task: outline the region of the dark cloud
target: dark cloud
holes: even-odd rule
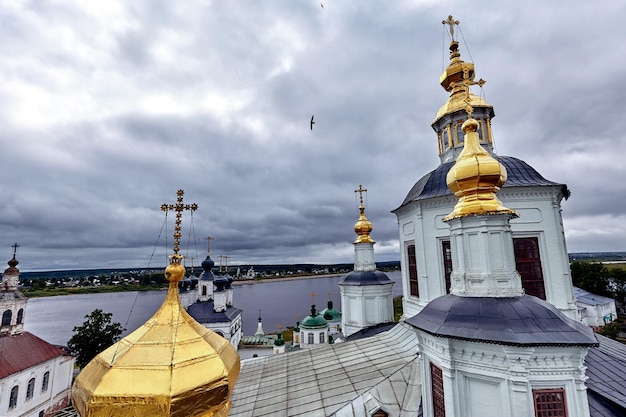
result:
[[[448,61],[448,39],[440,21],[452,13],[460,22],[461,58],[475,61],[477,76],[488,80],[482,92],[497,114],[493,122],[497,153],[523,158],[550,180],[567,183],[573,196],[562,204],[569,251],[624,250],[623,162],[626,144],[621,123],[626,104],[618,84],[624,69],[626,27],[614,23],[626,14],[625,6],[617,4],[598,6],[582,1],[570,1],[567,8],[533,1],[514,5],[456,4],[449,2],[328,2],[322,10],[317,3],[284,1],[266,2],[106,2],[97,6],[69,0],[60,4],[1,5],[0,88],[4,180],[0,186],[0,229],[9,259],[11,243],[19,242],[22,270],[103,267],[163,267],[173,231],[172,212],[166,225],[159,205],[175,202],[177,189],[184,188],[186,201],[199,203],[199,211],[183,219],[184,246],[190,257],[205,258],[207,235],[213,236],[212,253],[230,255],[229,263],[321,262],[352,262],[358,204],[354,191],[362,183],[368,190],[365,202],[368,218],[373,222],[377,261],[398,259],[396,218],[392,213],[418,178],[438,166],[436,139],[430,125],[447,97],[437,80]],[[314,113],[316,124],[311,132],[308,121]]]

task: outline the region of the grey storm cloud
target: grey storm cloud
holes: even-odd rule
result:
[[[477,76],[488,81],[480,93],[496,109],[493,124],[496,152],[524,159],[548,179],[567,184],[573,194],[562,206],[568,251],[625,251],[626,215],[623,208],[626,142],[621,124],[626,105],[620,84],[626,60],[626,26],[612,23],[626,16],[626,7],[616,2],[599,6],[586,1],[503,3],[412,0],[359,2],[338,0],[324,2],[293,1],[169,2],[113,0],[95,3],[66,0],[58,2],[8,2],[0,4],[0,110],[3,180],[0,184],[0,234],[8,261],[13,243],[18,241],[21,270],[163,266],[172,238],[174,214],[160,211],[161,203],[175,203],[177,189],[185,189],[185,201],[200,205],[192,217],[184,213],[182,246],[188,256],[203,259],[210,234],[212,255],[228,254],[230,263],[352,262],[359,201],[354,191],[361,183],[369,191],[364,197],[378,261],[399,260],[397,220],[393,214],[415,182],[438,165],[436,139],[430,125],[447,96],[437,81],[447,63],[449,39],[441,21],[451,14],[460,21],[461,58],[475,63]],[[316,122],[312,131],[308,122],[314,113]]]

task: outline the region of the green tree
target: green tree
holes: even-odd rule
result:
[[[86,365],[98,354],[119,340],[124,329],[119,322],[111,323],[112,313],[104,313],[101,309],[97,309],[85,316],[85,320],[82,326],[77,326],[72,329],[74,333],[68,342],[68,347],[73,356],[75,356],[77,365],[82,368]]]
[[[608,297],[613,297],[610,288],[609,274],[607,268],[600,262],[589,262],[573,261],[570,266],[573,284],[577,287],[595,294]]]
[[[601,334],[612,339],[616,339],[616,337],[620,335],[621,330],[621,326],[619,323],[615,322],[611,322],[602,327]]]

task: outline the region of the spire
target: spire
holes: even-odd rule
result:
[[[462,128],[465,135],[464,147],[455,164],[447,174],[447,184],[449,188],[459,199],[452,212],[444,218],[444,221],[457,217],[485,214],[502,214],[507,213],[517,217],[515,210],[505,208],[496,196],[496,192],[503,186],[507,178],[507,169],[488,153],[479,143],[477,129],[479,125],[476,120],[470,118],[463,123]],[[471,106],[467,113],[471,114]]]
[[[363,204],[363,193],[368,191],[364,189],[361,184],[360,184],[358,189],[354,191],[359,193],[360,204],[359,208],[360,214],[358,221],[355,223],[354,230],[358,237],[354,242],[355,244],[360,243],[375,243],[375,241],[370,237],[370,233],[373,229],[372,224],[365,215],[365,208]]]
[[[225,339],[195,321],[182,307],[178,294],[178,282],[184,277],[185,269],[181,264],[182,256],[178,254],[182,210],[196,210],[198,205],[182,205],[183,190],[178,190],[179,201],[175,206],[162,205],[163,210],[177,210],[177,217],[174,238],[174,254],[170,257],[171,261],[165,270],[165,277],[170,282],[168,293],[162,305],[152,317],[139,328],[98,355],[87,365],[77,377],[72,390],[72,402],[82,417],[96,417],[105,416],[110,417],[134,415],[141,416],[226,416],[230,409],[230,397],[239,373],[239,357],[233,346]]]

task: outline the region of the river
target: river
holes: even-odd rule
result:
[[[34,298],[28,300],[25,317],[25,329],[52,344],[65,345],[72,335],[74,326],[81,326],[87,315],[97,308],[113,315],[112,320],[120,323],[126,328],[125,335],[136,329],[152,316],[164,300],[166,291],[154,291],[136,292],[127,292],[74,295]],[[261,310],[263,328],[266,333],[274,332],[279,324],[283,329],[310,314],[310,307],[312,303],[312,292],[316,294],[315,301],[318,311],[326,308],[329,298],[333,301],[335,308],[341,309],[340,293],[338,283],[343,279],[343,275],[337,276],[290,280],[277,282],[267,281],[246,284],[234,285],[233,305],[243,310],[243,335],[251,335],[256,332],[259,310]],[[393,288],[394,297],[402,295],[401,276],[399,271],[386,273],[395,284]]]

